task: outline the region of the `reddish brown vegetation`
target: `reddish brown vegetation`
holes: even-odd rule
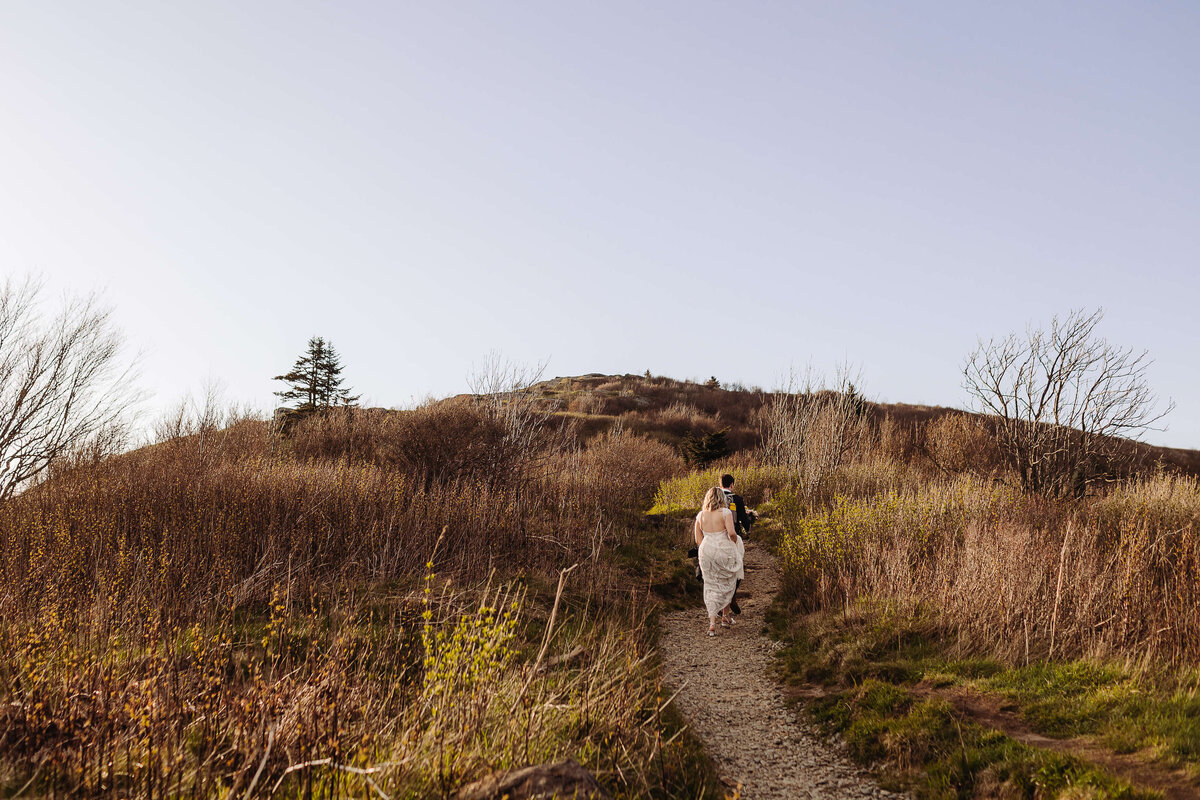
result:
[[[402,412],[341,412],[302,420],[281,439],[269,423],[245,419],[222,431],[207,423],[181,426],[176,437],[119,457],[62,467],[51,480],[0,506],[0,792],[16,791],[31,780],[34,792],[266,796],[279,781],[285,794],[362,795],[369,779],[403,792],[443,792],[495,766],[586,753],[590,764],[634,795],[649,791],[643,759],[654,756],[658,699],[639,617],[597,550],[623,536],[661,479],[683,469],[671,448],[626,431],[606,434],[580,450],[537,415],[516,418],[497,406],[463,400]],[[578,562],[575,580],[592,590],[591,613],[622,618],[583,626],[589,661],[565,671],[537,673],[516,654],[522,640],[511,626],[524,605],[524,593],[513,587],[502,601],[475,590],[494,571],[540,584],[561,567]],[[561,710],[527,712],[522,726],[513,725],[510,706],[529,680],[534,693]],[[432,557],[435,571],[465,588],[420,596],[421,579]],[[597,718],[580,728],[579,708],[592,708]],[[600,742],[621,743],[623,755],[600,750]],[[397,762],[372,774],[352,771]]]

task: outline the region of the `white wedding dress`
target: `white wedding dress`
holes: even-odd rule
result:
[[[740,535],[734,543],[730,541],[726,530],[710,531],[704,530],[702,525],[703,539],[698,552],[700,566],[703,574],[705,605],[710,618],[716,618],[732,599],[739,580],[744,579],[744,544]],[[722,509],[724,516],[733,513],[728,509]]]

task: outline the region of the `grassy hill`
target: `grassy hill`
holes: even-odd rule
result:
[[[677,448],[685,437],[725,430],[733,453],[752,451],[762,444],[761,412],[775,395],[760,388],[676,380],[668,377],[626,374],[608,375],[594,373],[575,377],[556,377],[531,386],[539,408],[572,425],[581,439],[588,440],[618,425]],[[895,445],[906,449],[906,458],[929,449],[928,432],[931,426],[948,416],[965,415],[981,425],[988,424],[988,417],[954,408],[902,403],[885,404],[868,401],[863,404],[876,427],[887,422],[897,438],[906,440]],[[1147,464],[1162,463],[1166,468],[1200,476],[1200,450],[1139,444],[1140,459]]]
[[[710,769],[685,728],[664,704],[653,659],[652,603],[640,586],[630,546],[649,548],[659,541],[641,516],[661,481],[685,469],[671,447],[617,430],[578,448],[536,410],[485,400],[437,403],[414,411],[348,410],[294,422],[286,431],[259,419],[185,420],[154,445],[115,457],[60,464],[47,481],[0,505],[0,796],[338,797],[355,796],[447,797],[490,771],[572,757],[584,763],[616,797],[716,797]]]
[[[1160,694],[1181,691],[1200,655],[1200,492],[1194,479],[1155,470],[1076,500],[1025,495],[1008,482],[988,448],[987,419],[948,409],[863,403],[852,445],[815,473],[761,462],[765,414],[777,397],[764,391],[643,376],[584,375],[543,381],[524,391],[449,398],[406,411],[344,409],[279,425],[253,418],[182,420],[156,444],[124,455],[59,464],[47,481],[0,505],[0,794],[214,796],[446,796],[490,771],[573,757],[617,797],[720,797],[709,763],[667,701],[656,666],[654,617],[662,601],[696,600],[686,560],[687,518],[722,469],[736,470],[742,493],[765,513],[764,537],[779,553],[785,585],[776,621],[795,677],[828,680],[837,692],[864,675],[899,683],[971,657],[1007,670],[1039,663],[1061,667],[1089,657],[1112,665],[1131,698],[1151,692],[1128,665],[1155,669]],[[833,718],[871,761],[960,765],[946,714],[935,737],[904,715],[913,703],[864,710],[874,695],[847,692]],[[723,430],[731,455],[708,466],[684,463],[681,444]],[[1195,472],[1200,453],[1142,447],[1169,472]],[[987,759],[945,778],[962,797],[982,786]],[[1041,796],[1032,760],[1013,767],[1017,796]],[[895,673],[889,636],[897,631],[911,645]],[[1139,743],[1156,736],[1151,713]]]

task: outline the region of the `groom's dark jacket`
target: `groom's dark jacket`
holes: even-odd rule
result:
[[[739,495],[732,492],[732,490],[723,488],[730,510],[734,513],[735,521],[735,531],[740,535],[747,536],[752,524],[752,519],[747,512],[746,505],[743,498]]]

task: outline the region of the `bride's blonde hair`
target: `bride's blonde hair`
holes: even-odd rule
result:
[[[711,487],[705,496],[702,507],[704,511],[714,511],[728,507],[728,502],[724,491],[718,487]]]

